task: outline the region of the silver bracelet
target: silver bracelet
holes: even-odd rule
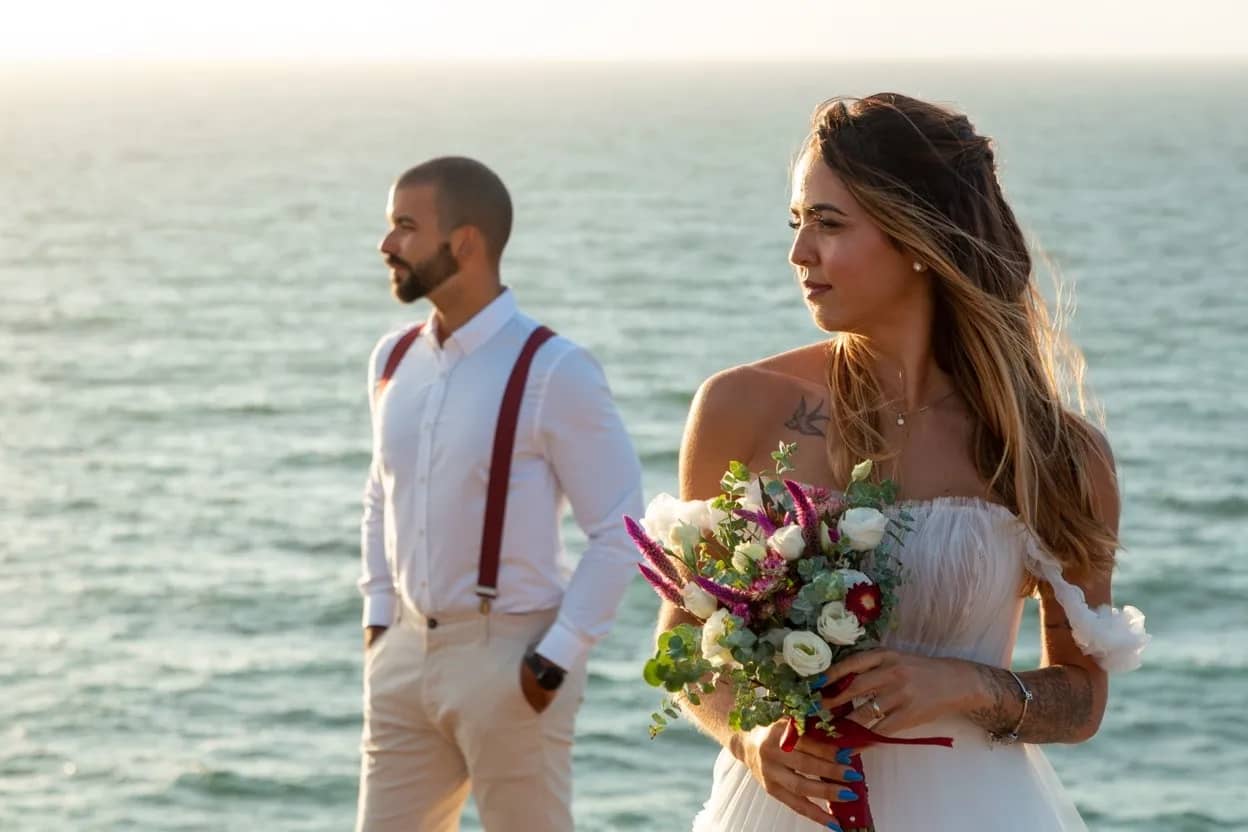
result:
[[[990,733],[990,739],[996,743],[1006,745],[1017,743],[1019,739],[1019,733],[1027,713],[1029,704],[1033,701],[1034,697],[1019,675],[1012,670],[1006,669],[1017,683],[1023,695],[1023,709],[1017,722],[1012,731],[1004,734],[996,733]]]

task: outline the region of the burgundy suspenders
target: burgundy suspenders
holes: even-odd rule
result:
[[[423,329],[424,324],[418,324],[403,334],[392,349],[382,374],[377,381],[374,395],[379,395],[391,379],[399,364],[411,345],[420,334]]]
[[[556,333],[540,325],[529,337],[518,358],[505,389],[496,429],[491,466],[476,592],[481,599],[481,613],[489,613],[492,598],[497,597],[497,579],[510,472],[520,409],[527,379],[533,358],[539,347]]]
[[[497,583],[509,480],[521,405],[528,376],[536,351],[556,333],[540,325],[529,336],[516,361],[504,392],[496,426],[490,470],[476,593],[481,599],[480,612],[489,613],[492,599],[498,596]],[[381,392],[392,377],[403,356],[422,330],[422,325],[418,325],[403,335],[392,350],[384,370],[377,383],[377,393]]]

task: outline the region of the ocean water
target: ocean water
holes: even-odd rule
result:
[[[1155,638],[1142,671],[1115,680],[1105,726],[1091,743],[1049,752],[1093,830],[1248,828],[1248,569],[1244,541],[1248,486],[1248,292],[1248,66],[932,65],[407,67],[0,70],[0,830],[344,830],[353,822],[361,712],[357,524],[369,445],[364,376],[367,353],[380,332],[426,311],[394,304],[376,251],[390,179],[414,162],[443,153],[473,154],[496,168],[512,188],[518,216],[504,274],[528,310],[600,357],[645,463],[647,495],[675,488],[676,453],[686,408],[698,382],[716,370],[817,339],[787,265],[787,167],[815,103],[831,95],[893,89],[958,105],[998,141],[1004,180],[1017,213],[1079,293],[1073,333],[1085,350],[1121,471],[1124,544],[1116,597],[1145,609]],[[576,747],[576,820],[588,831],[685,829],[707,792],[714,748],[684,726],[648,741],[647,716],[658,697],[639,679],[657,604],[639,580],[630,590],[613,633],[595,652]],[[1039,648],[1030,611],[1017,663],[1034,662]],[[568,525],[570,551],[583,539]]]

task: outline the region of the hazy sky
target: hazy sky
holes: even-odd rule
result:
[[[269,58],[311,60],[548,58],[553,59],[729,59],[840,58],[1233,56],[1248,57],[1248,3],[1243,0],[1047,0],[1040,2],[965,0],[631,0],[622,3],[587,0],[443,0],[124,0],[1,0],[0,60],[133,59],[231,60]]]

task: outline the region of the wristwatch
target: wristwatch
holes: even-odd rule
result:
[[[535,651],[529,651],[524,658],[524,662],[534,674],[536,680],[540,688],[549,691],[557,690],[563,682],[566,674],[564,669],[546,659]]]

